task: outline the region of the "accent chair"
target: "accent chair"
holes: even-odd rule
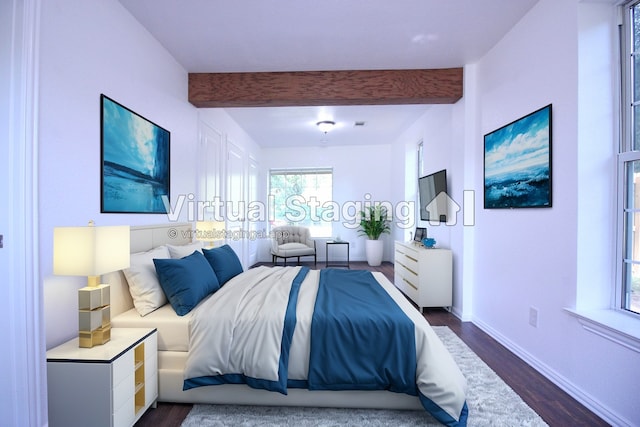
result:
[[[285,266],[288,258],[297,258],[297,263],[300,264],[300,257],[309,256],[314,256],[314,265],[317,265],[316,245],[315,240],[310,237],[310,232],[308,228],[299,226],[278,226],[271,229],[272,242],[271,251],[273,264],[276,265],[278,258],[282,258]]]

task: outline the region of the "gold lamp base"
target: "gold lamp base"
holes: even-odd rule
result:
[[[98,345],[102,345],[110,341],[111,333],[111,326],[109,325],[105,327],[101,327],[95,330],[91,331],[79,331],[79,347],[84,348],[91,348]]]
[[[79,326],[79,347],[84,348],[90,348],[95,346],[104,344],[109,341],[111,336],[110,313],[110,286],[105,284],[95,285],[96,281],[89,278],[89,286],[79,289],[78,294],[79,312],[78,316]]]

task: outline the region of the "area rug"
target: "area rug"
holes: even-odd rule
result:
[[[442,425],[425,411],[314,408],[296,407],[275,407],[216,405],[194,405],[181,427],[238,426],[248,427],[283,426],[310,427],[349,426],[435,426]],[[468,426],[546,426],[547,424],[462,341],[447,326],[433,328],[454,358],[468,382],[467,404],[469,409]]]

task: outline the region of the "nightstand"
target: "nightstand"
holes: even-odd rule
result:
[[[47,368],[49,419],[49,426],[105,426],[116,427],[133,425],[151,405],[155,405],[157,398],[157,330],[145,328],[113,328],[111,332],[111,340],[105,344],[89,348],[79,348],[78,337],[47,351]]]

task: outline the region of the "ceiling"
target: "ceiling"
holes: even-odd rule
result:
[[[414,69],[460,67],[478,60],[488,52],[539,0],[216,0],[118,0],[171,54],[189,72],[243,72]],[[260,146],[340,145],[388,143],[430,107],[425,105],[404,106],[294,107],[229,108],[225,109]],[[336,121],[336,128],[326,134],[318,130],[314,123],[327,119]],[[354,121],[365,121],[365,126],[354,126]]]

